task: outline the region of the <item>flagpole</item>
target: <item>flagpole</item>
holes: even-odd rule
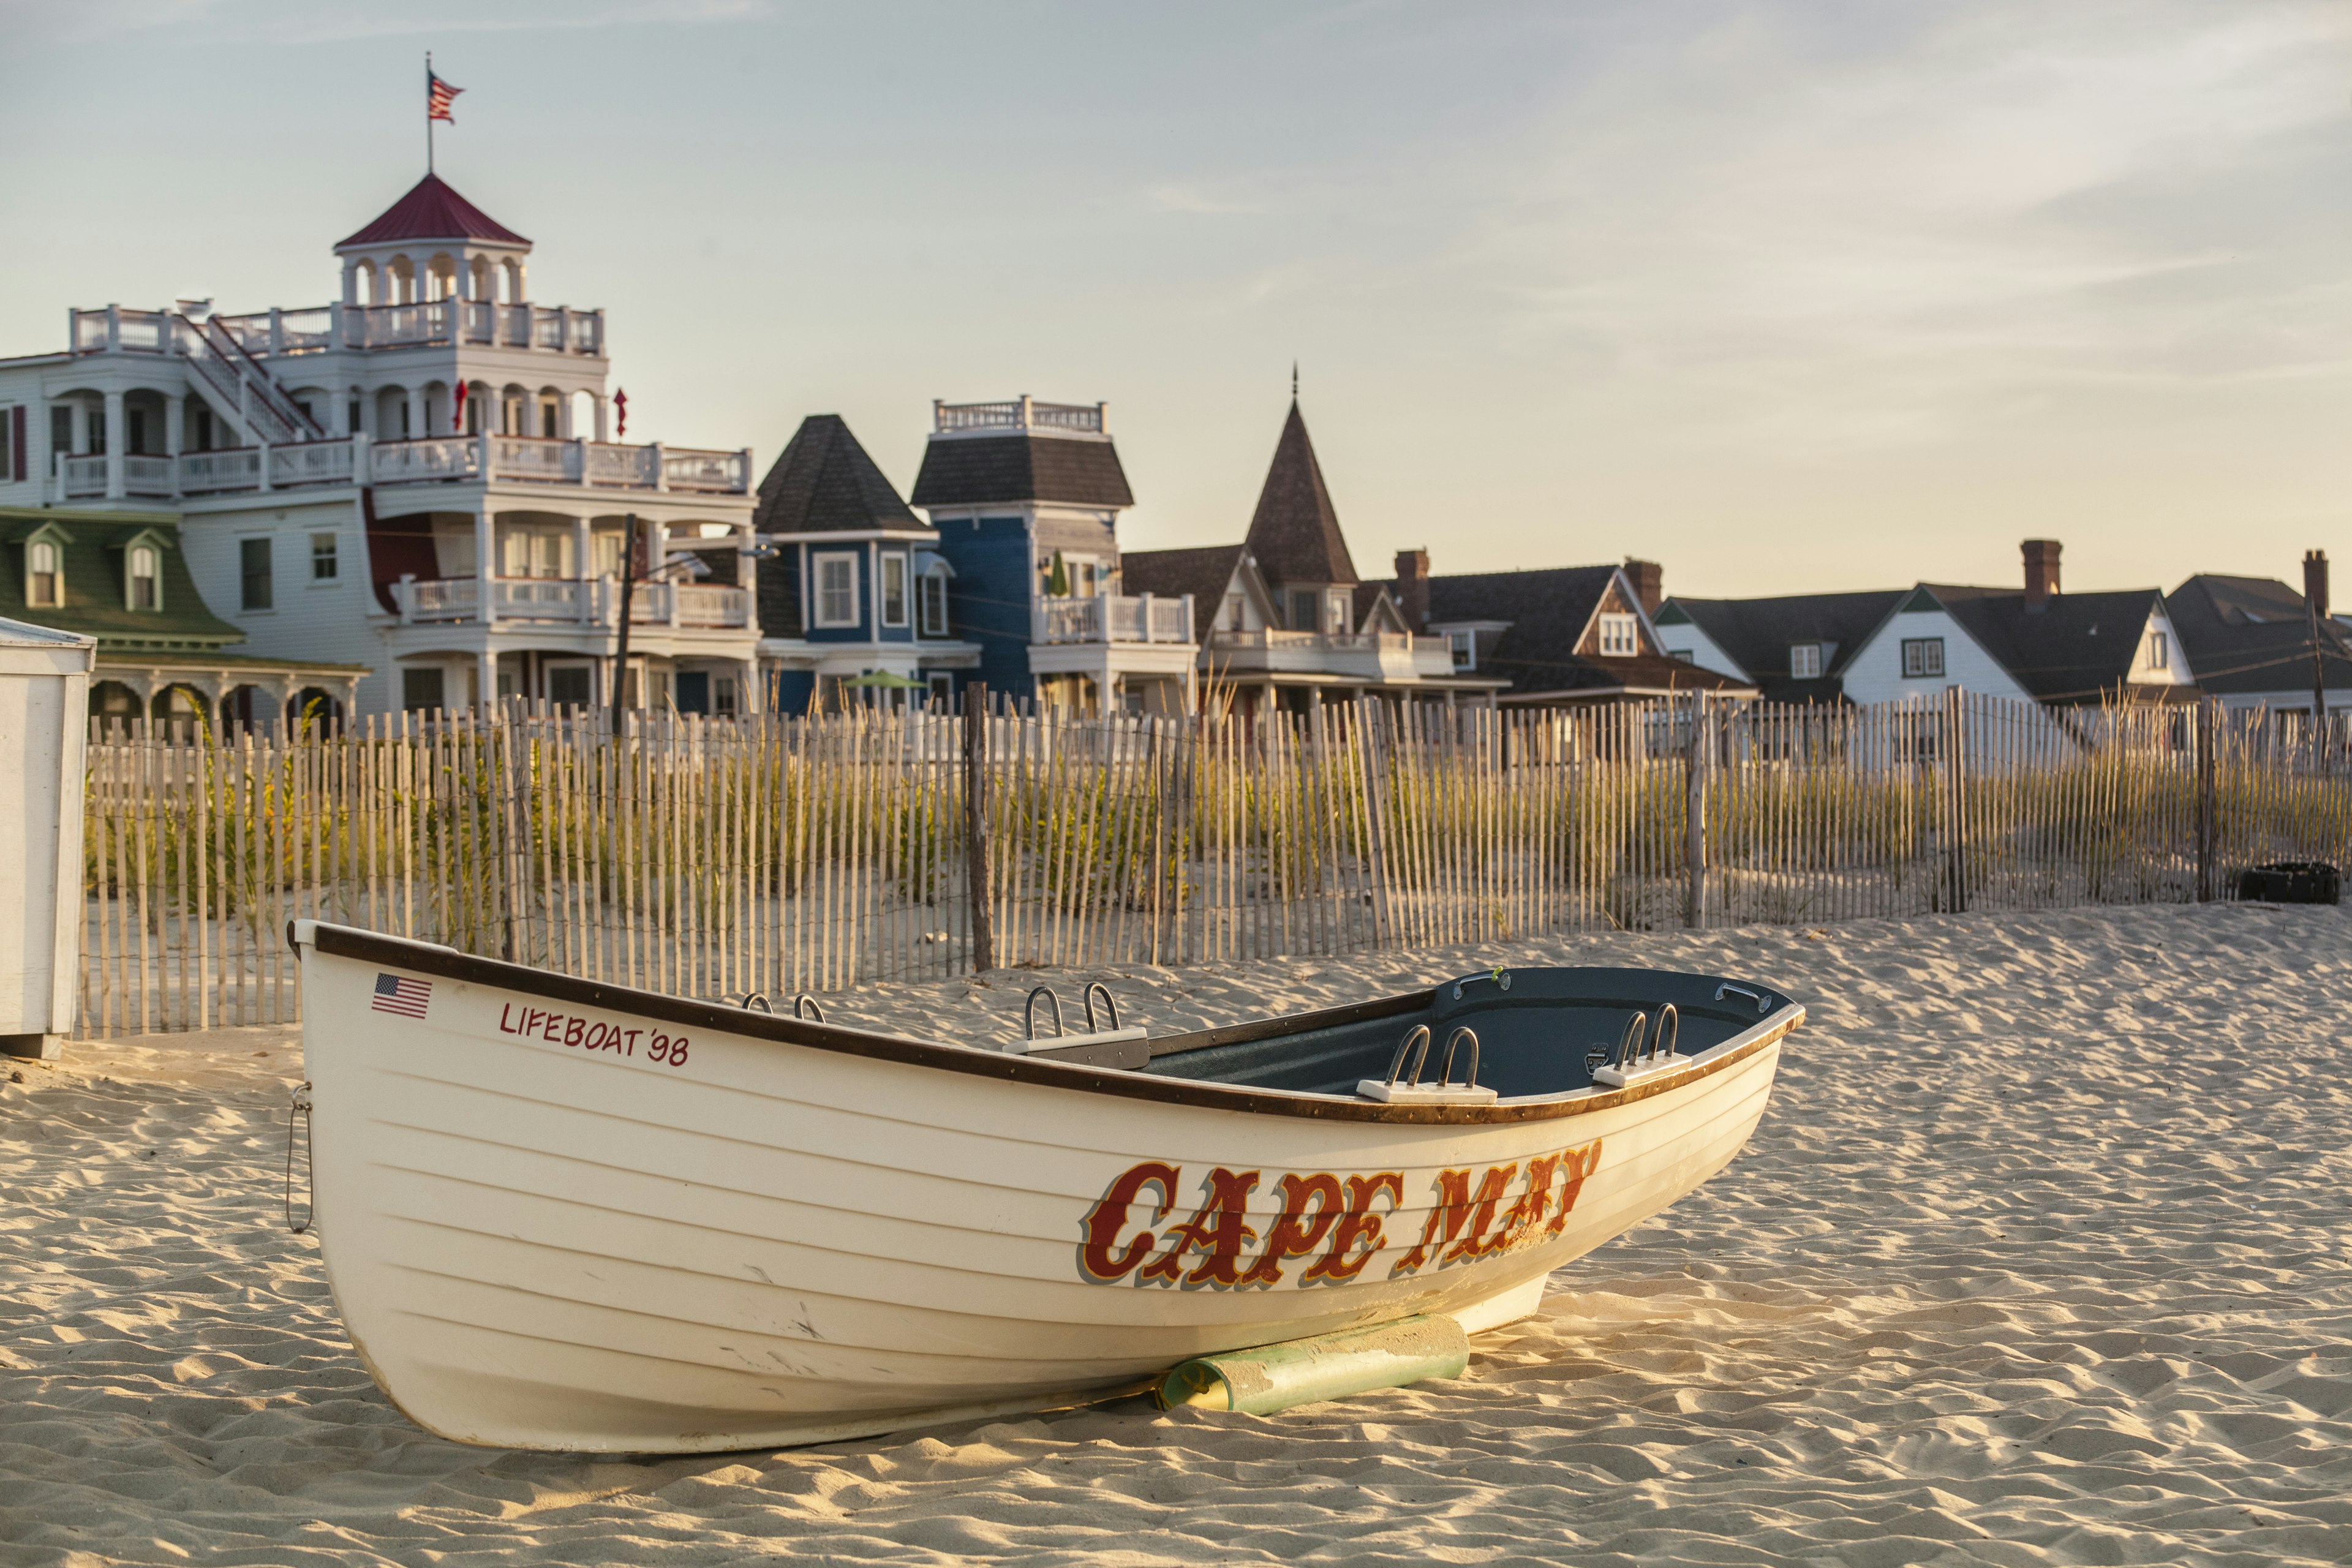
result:
[[[428,175],[433,174],[435,168],[433,120],[431,108],[433,75],[431,53],[426,51],[428,114],[427,119]]]

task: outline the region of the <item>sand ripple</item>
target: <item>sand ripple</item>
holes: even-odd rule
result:
[[[1228,1019],[1264,1005],[1339,1000],[1494,962],[1632,962],[1751,973],[1787,986],[1812,1008],[1749,1152],[1694,1198],[1557,1277],[1542,1319],[1482,1341],[1467,1378],[1260,1418],[1155,1413],[1139,1403],[813,1450],[629,1464],[496,1453],[425,1437],[388,1407],[348,1351],[310,1239],[286,1236],[278,1211],[285,1089],[299,1074],[282,1031],[226,1032],[168,1049],[91,1046],[0,1092],[0,1562],[10,1563],[734,1563],[783,1560],[1161,1563],[1227,1562],[2337,1564],[2352,1559],[2352,1091],[2347,1005],[2352,916],[2217,907],[1533,943],[1495,952],[1125,975],[1118,984],[1155,1029]],[[844,996],[840,1016],[901,1026],[1009,1026],[1020,989],[964,983]]]

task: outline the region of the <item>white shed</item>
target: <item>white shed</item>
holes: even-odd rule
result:
[[[83,786],[89,690],[97,644],[91,637],[0,618],[0,1052],[53,1059],[74,1024],[82,931]]]

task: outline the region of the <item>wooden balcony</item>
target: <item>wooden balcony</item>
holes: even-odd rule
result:
[[[1191,595],[1176,599],[1144,595],[1044,599],[1034,615],[1033,642],[1039,644],[1148,643],[1190,645],[1192,641],[1192,600]]]
[[[478,480],[598,489],[747,496],[754,484],[750,452],[483,436],[375,443],[363,437],[213,450],[178,455],[124,454],[124,486],[110,493],[108,455],[57,456],[52,499],[82,501],[120,495],[168,499],[352,484],[388,486]]]
[[[611,579],[517,578],[488,577],[492,622],[618,628],[621,584]],[[631,625],[734,631],[753,626],[751,594],[747,590],[722,584],[637,583],[630,594]],[[394,585],[394,598],[404,625],[480,622],[483,578],[423,579],[409,577]]]

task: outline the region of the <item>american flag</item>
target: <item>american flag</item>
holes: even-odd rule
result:
[[[428,120],[455,123],[450,110],[455,98],[465,89],[453,86],[428,70]]]
[[[420,1020],[425,1017],[430,995],[430,982],[380,973],[374,989],[372,1004],[372,1010]]]

